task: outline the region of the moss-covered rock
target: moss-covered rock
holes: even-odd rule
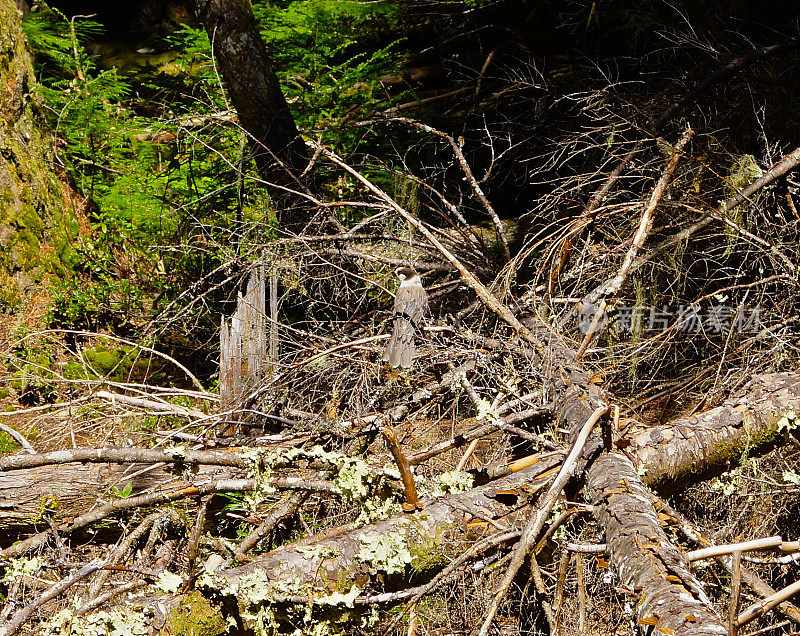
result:
[[[0,88],[0,162],[0,308],[19,305],[28,291],[42,281],[54,276],[61,276],[74,265],[76,255],[73,246],[79,228],[68,191],[54,170],[53,141],[47,130],[40,103],[33,91],[36,82],[30,53],[21,25],[21,15],[14,0],[0,0]]]

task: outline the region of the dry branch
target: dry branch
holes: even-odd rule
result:
[[[315,597],[325,596],[335,591],[342,576],[362,590],[380,571],[391,573],[403,569],[407,563],[421,567],[429,561],[425,556],[430,549],[443,557],[454,556],[483,533],[488,524],[481,520],[485,518],[494,520],[495,524],[510,531],[516,529],[509,516],[524,508],[535,494],[548,484],[562,457],[549,457],[520,472],[482,487],[429,502],[423,502],[423,510],[413,515],[405,514],[370,524],[337,537],[321,541],[311,548],[288,545],[258,558],[246,565],[217,573],[218,584],[226,592],[235,596],[243,613],[252,612],[267,596],[279,602],[287,593],[281,591],[289,580],[297,590],[307,590]],[[381,562],[381,545],[390,562]]]
[[[79,569],[73,574],[60,582],[55,584],[37,598],[31,603],[20,609],[15,613],[9,621],[0,627],[0,636],[10,636],[18,631],[29,617],[40,607],[49,601],[55,598],[74,585],[99,569],[105,565],[100,561],[93,561]]]
[[[520,540],[516,547],[510,564],[494,595],[485,619],[479,631],[479,636],[487,636],[494,618],[502,600],[508,591],[526,556],[536,541],[552,508],[571,475],[593,428],[599,420],[607,411],[609,407],[599,407],[586,422],[583,426],[552,484],[544,495],[535,512],[528,522]],[[550,616],[552,624],[556,622]]]
[[[548,351],[541,339],[534,335],[532,331],[522,324],[510,310],[498,300],[494,294],[473,275],[451,251],[446,248],[420,220],[396,203],[391,197],[361,174],[347,164],[334,153],[320,146],[314,142],[308,141],[308,145],[314,149],[318,149],[333,162],[348,172],[402,216],[435,246],[442,256],[456,268],[466,284],[475,291],[484,304],[517,332],[524,339],[534,347],[541,356],[546,356]]]

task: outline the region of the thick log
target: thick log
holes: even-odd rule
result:
[[[681,556],[661,532],[651,499],[637,474],[644,471],[644,481],[667,491],[670,480],[679,482],[715,474],[740,460],[745,449],[750,457],[771,447],[784,427],[792,428],[795,410],[800,410],[800,374],[775,374],[756,378],[744,398],[735,398],[712,411],[634,434],[628,451],[640,467],[637,473],[630,460],[617,451],[601,455],[588,470],[587,488],[607,537],[612,564],[624,586],[640,596],[640,619],[682,633],[720,633],[721,624],[705,600],[700,583],[693,578]],[[278,549],[243,566],[208,573],[200,583],[236,600],[238,615],[246,621],[294,602],[345,605],[373,602],[377,597],[368,591],[380,580],[384,589],[396,589],[409,583],[404,576],[408,565],[424,577],[487,531],[517,527],[529,513],[536,494],[551,481],[565,454],[554,451],[527,468],[485,486],[423,504],[422,512],[400,515],[314,542],[313,538]],[[4,497],[0,520],[5,523],[26,513],[28,526],[43,524],[47,495],[59,502],[57,518],[68,504],[82,511],[102,500],[110,481],[120,479],[124,466],[93,463],[86,466],[70,464],[0,471],[0,489]],[[206,451],[197,455],[219,462],[217,477],[224,478],[240,460],[234,453],[224,459]],[[42,463],[43,456],[4,457],[5,462]],[[152,486],[168,475],[155,470],[145,478]],[[142,458],[128,448],[128,461]],[[100,459],[90,451],[83,459]],[[22,503],[21,511],[11,510]]]
[[[602,455],[590,465],[586,477],[586,497],[595,507],[595,515],[604,529],[612,566],[619,578],[623,589],[640,596],[636,604],[639,624],[654,625],[661,633],[678,634],[689,636],[705,634],[726,634],[727,630],[712,608],[700,582],[692,573],[682,555],[671,543],[661,527],[649,493],[642,484],[630,459],[618,452],[610,452]]]
[[[689,483],[721,474],[738,463],[743,456],[756,456],[770,449],[786,428],[795,426],[794,412],[800,413],[800,373],[784,373],[757,376],[746,389],[743,397],[730,399],[720,406],[700,414],[678,419],[667,425],[649,428],[641,427],[630,439],[628,451],[634,456],[643,473],[642,482],[662,494],[672,493]],[[234,452],[208,451],[187,451],[180,455],[163,450],[126,448],[122,449],[79,449],[39,455],[21,454],[0,458],[0,530],[9,533],[24,533],[38,529],[44,512],[55,507],[53,515],[68,517],[81,514],[109,492],[111,485],[123,489],[131,480],[124,476],[146,466],[140,462],[208,463],[226,467],[225,471],[216,472],[214,478],[225,479],[232,477],[233,468],[247,468],[249,460]],[[175,475],[158,468],[132,480],[132,495],[146,488],[176,486]],[[134,468],[109,462],[140,463]],[[587,396],[574,385],[574,396]],[[576,405],[574,413],[581,414]]]
[[[514,515],[526,513],[534,495],[542,490],[552,479],[563,458],[560,453],[550,453],[535,464],[517,473],[478,488],[423,503],[422,510],[413,514],[401,514],[309,545],[307,541],[279,548],[245,565],[218,572],[205,580],[220,591],[236,598],[242,615],[253,615],[267,603],[280,603],[300,595],[319,600],[332,594],[361,593],[379,576],[390,587],[393,575],[403,573],[409,564],[417,572],[429,572],[459,554],[483,534],[501,529],[513,529],[520,520]]]
[[[670,494],[690,484],[724,473],[745,457],[760,455],[772,448],[781,435],[800,425],[794,414],[800,415],[800,373],[777,373],[757,376],[746,386],[741,397],[729,399],[723,405],[696,415],[675,420],[667,425],[650,428],[632,437],[633,450],[640,465],[645,467],[644,482],[662,494]]]
[[[742,445],[755,438],[764,442],[747,447],[750,455],[770,449],[788,415],[800,407],[800,374],[772,374],[753,379],[752,392],[703,414],[675,421],[676,433],[670,434],[667,427],[655,427],[636,436],[631,451],[640,468],[638,472],[629,458],[619,452],[604,453],[591,464],[587,478],[587,493],[597,507],[597,517],[606,533],[613,565],[623,583],[640,596],[640,619],[658,626],[689,634],[725,633],[725,628],[714,613],[699,581],[692,575],[688,565],[660,528],[652,498],[638,473],[644,472],[644,481],[655,486],[666,486],[665,473],[677,481],[716,474],[742,458]],[[424,505],[421,514],[397,516],[308,546],[281,548],[242,567],[217,573],[214,586],[238,598],[240,609],[248,614],[273,603],[348,592],[352,581],[359,595],[382,569],[365,556],[378,550],[378,537],[386,538],[380,549],[399,569],[404,549],[410,556],[416,547],[428,553],[436,549],[442,558],[471,538],[466,529],[470,517],[463,512],[478,504],[484,518],[494,518],[504,510],[496,495],[503,492],[536,492],[554,474],[554,467],[543,474],[540,463],[488,486]],[[720,429],[737,442],[724,445],[729,455],[719,452]],[[557,467],[564,458],[561,452],[550,457],[547,466]],[[291,593],[286,590],[286,580],[303,592]],[[695,462],[679,459],[694,455]]]

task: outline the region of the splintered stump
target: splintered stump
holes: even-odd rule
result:
[[[222,318],[220,338],[220,367],[219,371],[220,403],[222,413],[229,415],[217,426],[217,434],[221,436],[237,433],[237,422],[240,418],[236,413],[244,408],[247,396],[257,385],[262,378],[269,354],[275,355],[277,347],[275,333],[267,334],[266,303],[266,268],[262,265],[254,270],[249,279],[245,295],[238,298],[236,310],[230,320]],[[276,294],[271,294],[271,302]]]

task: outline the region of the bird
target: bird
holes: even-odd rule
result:
[[[407,368],[411,366],[416,353],[414,341],[415,332],[420,328],[422,319],[428,305],[428,299],[427,294],[422,285],[419,274],[413,269],[409,267],[399,267],[394,271],[401,282],[395,296],[392,319],[393,324],[391,337],[382,357],[383,361],[388,362],[394,370],[398,367]]]

